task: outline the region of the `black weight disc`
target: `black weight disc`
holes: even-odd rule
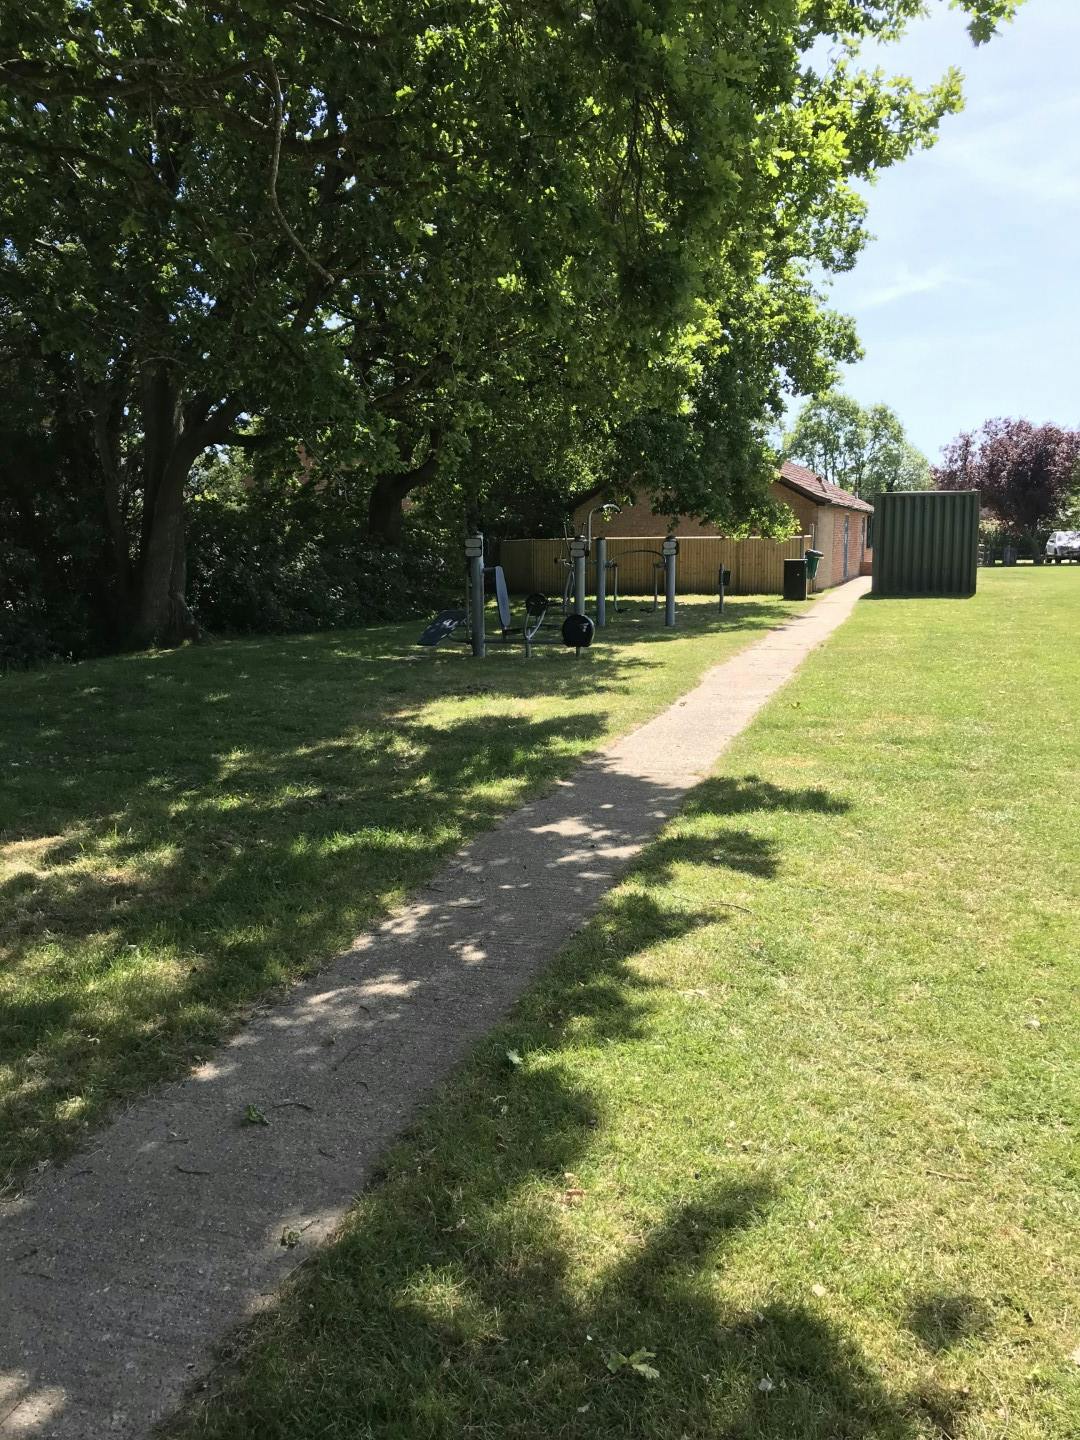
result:
[[[564,644],[569,647],[580,648],[586,648],[591,645],[595,629],[593,621],[586,615],[571,614],[564,620],[561,631]]]

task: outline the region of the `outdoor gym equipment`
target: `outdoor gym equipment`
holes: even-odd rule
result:
[[[566,617],[561,628],[562,637],[564,644],[575,649],[578,656],[583,648],[587,648],[591,645],[595,629],[593,621],[586,614],[576,613]]]
[[[673,628],[676,622],[675,611],[676,562],[679,546],[678,540],[673,535],[668,535],[663,542],[662,549],[664,560],[665,590],[665,627]]]
[[[576,535],[571,534],[571,521],[564,519],[564,542],[567,553],[561,562],[566,570],[563,588],[562,606],[564,615],[585,613],[586,574],[584,569],[588,558],[593,552],[593,516],[600,513],[607,522],[613,515],[621,513],[621,506],[614,502],[606,502],[588,511],[584,533]],[[596,628],[605,627],[607,622],[607,577],[611,571],[613,586],[613,608],[618,613],[618,562],[607,560],[606,537],[598,536],[595,543],[596,589]]]
[[[511,631],[511,609],[504,571],[501,566],[485,566],[484,561],[483,535],[468,536],[464,545],[467,565],[466,604],[464,609],[449,609],[440,612],[423,631],[417,643],[431,648],[454,635],[457,630],[464,628],[466,641],[471,645],[474,656],[483,657],[486,652],[485,604],[487,579],[491,577],[504,641]]]
[[[482,658],[486,652],[484,570],[484,543],[482,534],[478,533],[465,538],[465,553],[467,564],[467,592],[472,652],[475,657]]]
[[[662,543],[660,558],[654,565],[654,584],[653,611],[658,609],[661,578],[663,579],[665,594],[665,628],[674,628],[676,623],[675,589],[676,583],[676,559],[679,549],[679,542],[674,536],[669,534]]]
[[[573,579],[573,609],[575,614],[585,615],[586,566],[586,559],[588,552],[588,539],[584,536],[578,536],[571,539],[569,547]]]
[[[540,592],[533,592],[528,595],[525,602],[526,614],[522,632],[524,638],[526,657],[531,659],[533,642],[543,624],[549,605],[548,597]]]
[[[417,643],[424,646],[433,647],[450,637],[459,627],[467,625],[468,617],[466,611],[461,609],[443,610],[431,621],[421,634]]]
[[[605,536],[599,535],[596,540],[595,564],[596,568],[596,628],[606,627],[607,575],[609,568],[613,571],[614,591],[613,607],[618,612],[618,562],[607,562],[607,541]],[[614,502],[606,502],[588,512],[586,526],[586,543],[591,548],[592,541],[592,516],[599,512],[607,523],[613,516],[621,513],[621,506]]]
[[[465,552],[467,572],[465,609],[446,609],[438,613],[419,636],[418,643],[427,647],[435,647],[462,629],[475,657],[484,658],[487,649],[486,616],[487,580],[491,577],[504,643],[517,631],[513,625],[510,601],[503,567],[484,565],[484,536],[479,533],[466,537]],[[594,622],[584,614],[584,573],[585,539],[575,536],[574,567],[569,573],[574,586],[575,611],[566,617],[561,633],[562,643],[579,653],[592,643]],[[526,655],[530,656],[550,606],[547,595],[534,591],[526,597],[524,622],[520,629],[524,639]]]

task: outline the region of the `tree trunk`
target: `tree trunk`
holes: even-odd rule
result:
[[[108,556],[112,574],[110,610],[111,629],[116,632],[122,628],[130,613],[133,600],[133,579],[127,527],[121,500],[121,483],[118,457],[119,445],[119,427],[122,411],[122,395],[110,393],[108,386],[101,385],[92,396],[94,445],[100,477]]]
[[[423,462],[412,470],[404,472],[385,473],[376,477],[369,499],[368,510],[368,531],[371,538],[388,546],[399,546],[403,537],[403,502],[411,492],[429,482],[437,472],[441,432],[435,431],[430,435],[427,455]]]
[[[184,639],[198,638],[199,628],[185,599],[186,564],[184,513],[184,491],[191,464],[182,453],[176,453],[157,489],[153,514],[145,530],[146,541],[141,560],[141,580],[135,624],[135,636],[143,644],[175,644]]]
[[[368,528],[371,538],[383,544],[396,547],[401,543],[403,531],[403,502],[408,492],[408,486],[403,487],[401,483],[404,477],[397,475],[381,475],[376,478],[369,498],[368,513]]]
[[[143,644],[168,645],[199,636],[199,628],[185,599],[186,565],[184,513],[185,491],[191,468],[206,442],[197,424],[191,432],[184,425],[180,398],[167,367],[161,365],[143,374],[143,462],[144,500],[137,602],[133,628],[135,640]]]

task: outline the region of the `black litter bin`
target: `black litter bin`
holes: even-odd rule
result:
[[[805,600],[807,596],[807,563],[805,557],[794,559],[784,559],[784,586],[783,595],[786,600]]]

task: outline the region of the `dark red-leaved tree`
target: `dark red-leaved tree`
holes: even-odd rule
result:
[[[1050,530],[1080,485],[1080,432],[1049,424],[1037,426],[1024,419],[991,419],[978,430],[961,434],[944,449],[941,463],[934,471],[934,482],[940,489],[979,489],[982,507],[1014,534],[1038,542],[1039,531]]]

